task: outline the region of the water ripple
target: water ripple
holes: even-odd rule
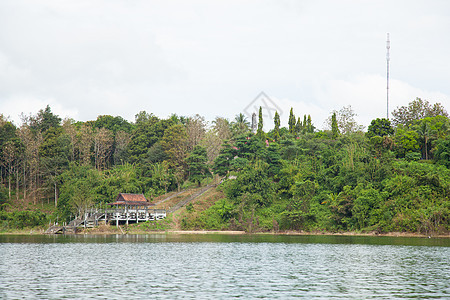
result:
[[[0,243],[0,299],[82,299],[86,298],[109,299],[175,298],[188,299],[237,298],[315,298],[352,299],[439,298],[450,297],[450,276],[448,270],[450,259],[449,247],[342,244],[267,243],[164,242],[156,243]]]

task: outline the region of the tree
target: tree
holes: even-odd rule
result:
[[[296,120],[295,116],[293,112],[293,108],[291,106],[290,113],[288,123],[289,129],[289,133],[294,134],[295,130]]]
[[[223,141],[230,139],[231,137],[230,123],[227,119],[219,117],[215,117],[217,118],[213,121],[213,128],[217,136]]]
[[[416,153],[419,148],[419,144],[418,142],[419,136],[417,132],[404,126],[401,125],[396,128],[396,132],[394,140],[397,148],[397,152],[400,157],[406,157],[410,153]],[[419,156],[420,159],[420,153]]]
[[[129,133],[130,133],[132,129],[132,125],[121,117],[119,116],[114,117],[109,115],[102,115],[97,117],[97,119],[94,123],[94,127],[97,128],[105,128],[111,131],[115,134],[119,131],[123,131]]]
[[[205,130],[206,124],[205,118],[197,114],[194,116],[189,118],[187,124],[186,123],[187,142],[188,150],[190,151],[194,149],[194,148],[201,140],[204,137],[206,129]]]
[[[160,142],[167,155],[167,159],[170,167],[177,170],[179,175],[183,174],[186,169],[186,164],[185,160],[187,155],[187,142],[188,138],[186,132],[185,126],[180,124],[176,124],[168,128],[165,132],[163,137]],[[179,176],[178,179],[181,179],[181,176]],[[181,182],[177,182],[180,184]]]
[[[199,183],[198,184],[199,187],[203,179],[211,176],[209,169],[206,164],[207,160],[207,153],[205,148],[197,145],[194,149],[188,156],[186,159],[186,162],[188,166],[189,178],[191,181]]]
[[[68,220],[71,214],[78,215],[82,215],[85,209],[92,205],[97,200],[98,196],[96,192],[97,189],[100,185],[100,173],[96,170],[88,166],[78,166],[77,164],[71,163],[68,169],[60,175],[61,185],[60,191],[61,191],[57,206],[61,219]]]
[[[275,112],[274,121],[274,139],[278,141],[280,138],[280,117],[277,111]]]
[[[308,115],[306,125],[306,132],[309,133],[313,133],[315,129],[315,128],[312,123],[312,120],[310,115]]]
[[[95,160],[96,168],[100,171],[105,168],[109,157],[112,155],[113,135],[111,131],[105,128],[99,128],[94,135],[94,148]]]
[[[200,141],[199,145],[205,148],[207,152],[208,164],[212,164],[218,155],[219,155],[221,147],[222,147],[223,141],[219,136],[217,131],[213,128],[213,129],[208,130],[202,140]]]
[[[239,115],[236,115],[234,120],[231,124],[233,132],[233,136],[238,136],[247,133],[250,129],[250,123],[247,119],[245,115],[241,113],[237,114]]]
[[[128,149],[129,161],[132,163],[141,163],[147,159],[147,154],[149,149],[157,142],[161,140],[164,135],[166,130],[170,127],[175,124],[175,120],[171,118],[161,120],[155,116],[151,115],[144,115],[146,116],[139,115],[139,121],[136,128],[133,132],[131,136],[130,141],[128,145]]]
[[[214,161],[213,169],[214,173],[218,174],[221,176],[225,176],[228,172],[230,169],[231,162],[233,161],[237,153],[237,147],[232,147],[229,143],[225,143],[222,147],[219,154]]]
[[[423,155],[422,157],[426,160],[428,160],[428,144],[431,133],[430,126],[428,122],[422,122],[420,126],[416,130],[423,142],[423,148],[422,146],[423,151]]]
[[[297,135],[301,134],[303,131],[304,126],[302,122],[300,117],[298,117],[297,122],[295,126],[295,131]]]
[[[159,162],[152,165],[151,177],[153,182],[156,182],[158,187],[163,189],[166,194],[170,183],[170,178],[169,167],[168,162],[164,161],[160,163]]]
[[[262,107],[260,107],[259,110],[259,117],[257,131],[257,136],[262,139],[263,137],[264,139],[263,124]]]
[[[370,138],[374,136],[380,136],[380,137],[392,135],[394,131],[389,120],[385,118],[378,118],[373,120],[372,119],[371,123],[368,128],[367,136]]]
[[[334,112],[331,119],[332,138],[335,139],[339,136],[339,130],[336,117],[336,113]]]
[[[16,164],[17,158],[17,153],[16,155],[17,150],[14,141],[10,140],[5,143],[3,143],[1,150],[1,165],[6,169],[5,176],[7,176],[8,180],[8,199],[11,200],[11,178],[14,173],[14,169]]]
[[[23,167],[23,171],[24,198],[27,199],[27,191],[29,191],[29,196],[32,196],[33,202],[35,205],[38,197],[39,186],[40,162],[39,150],[40,146],[43,141],[43,137],[41,131],[37,131],[32,129],[29,123],[23,123],[18,133],[21,141],[24,147],[23,157],[22,159]]]
[[[449,135],[446,139],[442,139],[437,141],[436,149],[434,152],[434,158],[437,163],[444,165],[448,168],[450,168],[450,137]]]
[[[139,113],[135,115],[135,124],[138,125],[139,125],[146,122],[150,120],[153,116],[152,114],[149,114],[145,111],[140,111]]]
[[[114,151],[114,164],[116,165],[125,162],[127,159],[127,150],[126,152],[129,143],[131,139],[131,135],[129,133],[119,130],[121,131],[116,132],[115,136]]]
[[[355,118],[357,115],[353,110],[350,105],[346,107],[342,107],[339,111],[333,110],[331,116],[327,117],[326,124],[328,128],[332,128],[332,117],[335,113],[339,131],[341,134],[345,134],[354,133],[362,130],[363,126],[357,124]]]
[[[51,127],[45,132],[42,144],[41,144],[39,149],[40,161],[40,165],[42,172],[42,176],[44,180],[44,184],[50,191],[54,190],[54,197],[55,207],[57,206],[58,198],[58,185],[59,181],[58,176],[62,173],[69,163],[69,145],[70,141],[64,133],[61,127]]]
[[[426,100],[422,100],[421,98],[417,98],[405,106],[397,107],[392,113],[393,117],[394,117],[392,121],[394,126],[403,125],[411,125],[416,121],[422,119],[426,117],[432,117],[441,116],[450,117],[445,109],[440,103],[436,103],[432,105]]]
[[[416,131],[419,137],[420,147],[422,150],[422,159],[430,159],[434,154],[436,142],[440,139],[444,139],[450,135],[450,119],[446,117],[442,116],[437,116],[435,117],[426,117],[422,119],[414,121],[413,124],[408,126],[408,128]]]
[[[30,125],[32,129],[40,131],[42,133],[52,127],[59,127],[61,122],[61,118],[60,118],[56,115],[53,114],[49,105],[48,104],[44,110],[40,109],[36,116],[29,117]]]
[[[78,132],[78,146],[81,164],[85,166],[87,166],[91,164],[91,160],[92,152],[91,150],[93,141],[94,140],[92,127],[89,127],[91,126],[82,123]]]
[[[167,159],[167,156],[160,142],[157,142],[151,146],[147,153],[147,157],[145,161],[145,164],[150,164],[162,162]]]
[[[70,155],[71,161],[75,161],[75,150],[77,146],[77,131],[74,125],[74,121],[71,119],[64,119],[63,124],[63,132],[68,138],[70,142]]]
[[[1,114],[0,115],[0,164],[5,170],[5,175],[3,175],[3,172],[0,172],[0,177],[6,176],[8,180],[8,199],[11,200],[11,180],[15,170],[17,175],[19,165],[20,153],[23,152],[20,141],[16,134],[17,130],[16,127]],[[18,185],[18,178],[16,178],[17,183]]]

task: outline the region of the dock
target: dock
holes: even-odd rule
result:
[[[76,233],[78,228],[92,228],[97,226],[100,224],[109,224],[118,226],[121,224],[127,224],[158,220],[164,219],[166,216],[166,210],[162,209],[151,209],[147,207],[143,207],[139,208],[135,207],[126,207],[122,208],[94,209],[87,209],[83,215],[76,218],[71,221],[66,225],[63,226],[59,225],[53,225],[47,229],[46,234],[71,233]]]

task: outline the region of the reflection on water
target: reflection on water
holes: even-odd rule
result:
[[[450,275],[448,269],[450,261],[450,249],[448,239],[322,236],[220,235],[162,235],[55,236],[0,236],[0,299],[50,299],[101,298],[105,299],[182,298],[209,299],[213,297],[224,298],[238,297],[247,298],[289,298],[293,297],[357,299],[380,298],[444,298],[450,296]]]

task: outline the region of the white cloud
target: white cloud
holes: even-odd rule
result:
[[[25,95],[17,95],[0,103],[0,110],[3,114],[11,119],[16,126],[21,126],[21,119],[20,117],[22,113],[26,116],[31,115],[35,115],[40,109],[44,109],[49,104],[53,113],[59,116],[63,119],[66,118],[70,118],[77,119],[79,115],[78,110],[65,107],[59,102],[54,99],[39,99]]]
[[[74,113],[71,117],[83,120],[95,119],[100,114],[120,115],[132,122],[136,113],[143,110],[165,117],[173,113],[184,115],[200,114],[211,120],[216,116],[233,118],[262,90],[280,103],[282,124],[286,124],[291,106],[297,115],[310,114],[315,125],[320,128],[332,110],[351,105],[359,116],[358,121],[366,127],[373,118],[386,116],[385,41],[387,31],[391,33],[391,110],[418,97],[441,103],[450,110],[448,77],[450,40],[450,4],[446,1],[375,1],[371,2],[351,1],[168,1],[33,1],[8,0],[0,2],[0,112],[13,117],[19,112],[36,112],[49,104],[55,112]],[[265,124],[273,126],[270,119]]]

